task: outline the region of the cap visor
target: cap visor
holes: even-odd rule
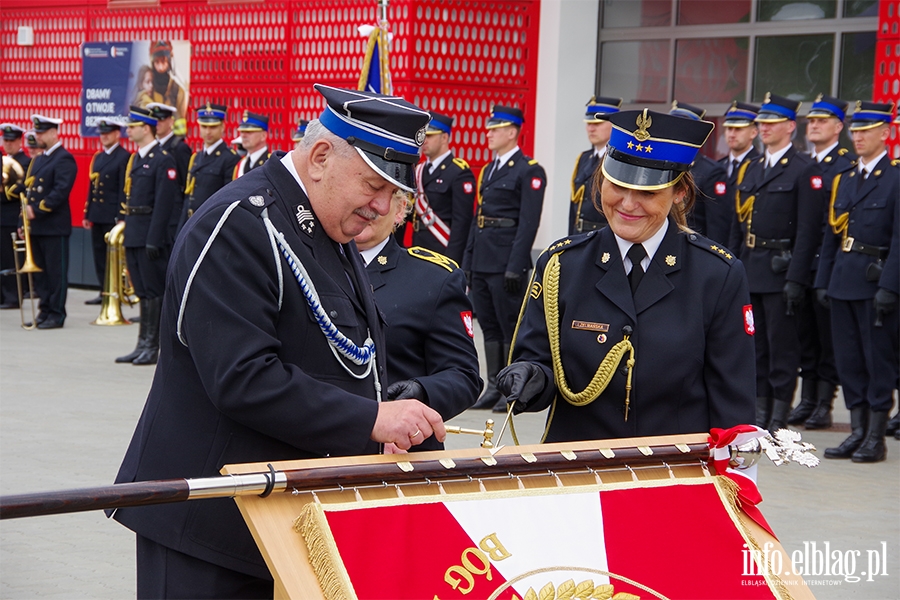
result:
[[[722,127],[741,128],[747,127],[754,124],[754,122],[749,120],[731,121],[725,120]]]
[[[887,121],[882,121],[863,121],[851,122],[849,129],[851,131],[862,131],[875,128],[881,125],[888,125],[891,123]]]
[[[238,127],[238,131],[243,132],[264,131],[264,129],[255,126],[249,125],[245,126],[243,125]]]
[[[508,121],[494,120],[488,120],[486,125],[486,129],[495,129],[514,125],[513,123]]]
[[[664,189],[673,186],[683,175],[683,171],[655,169],[633,165],[616,159],[607,154],[604,158],[602,164],[603,175],[613,183],[622,187],[633,189],[649,191]]]
[[[223,123],[223,121],[219,119],[215,118],[198,118],[197,121],[199,124],[208,125],[218,125]]]
[[[406,191],[411,193],[415,193],[414,166],[403,163],[388,161],[382,157],[368,152],[357,147],[353,147],[367,164],[376,172],[386,180]]]
[[[790,120],[786,116],[776,113],[760,113],[758,117],[755,120],[755,122],[766,123],[775,123]]]

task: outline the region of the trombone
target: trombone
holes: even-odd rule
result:
[[[11,242],[13,246],[16,278],[22,328],[29,331],[37,327],[37,310],[35,300],[35,289],[33,279],[33,273],[43,272],[34,262],[30,238],[30,223],[27,217],[27,199],[25,194],[19,191],[23,224],[22,229],[24,239],[19,239],[14,231],[11,235]],[[8,156],[4,155],[2,161],[2,173],[4,190],[12,201],[20,183],[25,179],[24,171],[17,161]],[[24,293],[22,279],[23,275],[27,278],[29,300],[30,298],[32,318],[29,324],[25,322]],[[20,260],[20,254],[24,254],[24,260]]]

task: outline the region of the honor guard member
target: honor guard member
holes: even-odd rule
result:
[[[300,119],[294,131],[292,132],[291,139],[295,143],[294,149],[298,149],[301,141],[305,135],[307,127],[308,127],[309,121],[302,119]]]
[[[212,195],[231,181],[239,158],[236,153],[223,142],[224,125],[227,109],[225,105],[207,103],[205,107],[197,111],[197,118],[204,147],[192,156],[190,160],[185,191],[185,212],[182,221],[188,218]]]
[[[127,165],[131,154],[120,145],[121,128],[125,124],[117,118],[99,120],[97,124],[102,149],[93,156],[90,164],[89,173],[90,180],[88,198],[84,208],[83,227],[91,231],[91,240],[95,270],[102,290],[106,276],[107,245],[105,236],[115,225],[120,215],[121,206],[126,202],[125,187]],[[84,303],[90,305],[98,305],[102,303],[102,294]]]
[[[773,431],[785,427],[795,390],[800,362],[800,346],[795,313],[811,284],[812,265],[822,235],[821,226],[825,203],[821,170],[810,157],[797,151],[791,143],[800,102],[768,93],[756,119],[765,149],[764,156],[745,164],[739,171],[735,196],[737,218],[734,222],[729,247],[740,248],[739,256],[747,268],[756,330],[757,382],[757,425]]]
[[[726,228],[725,241],[729,241],[733,221],[735,220],[734,205],[734,198],[738,174],[743,164],[761,156],[754,144],[758,134],[758,128],[755,120],[759,111],[759,107],[752,104],[734,101],[724,116],[723,124],[725,141],[729,148],[729,153],[717,162],[727,172],[727,195],[722,204],[716,207],[723,209],[718,216],[722,217]],[[715,218],[714,233],[721,235],[721,224]]]
[[[378,453],[387,442],[406,450],[433,435],[442,442],[445,434],[440,414],[412,398],[384,402],[386,351],[381,319],[353,238],[380,216],[387,214],[395,191],[414,192],[413,172],[429,115],[401,98],[315,85],[328,103],[318,120],[310,123],[300,151],[281,153],[214,195],[187,221],[172,255],[163,315],[163,349],[149,397],[117,477],[119,483],[157,479],[217,476],[224,464]],[[137,533],[137,597],[272,598],[273,579],[234,501],[225,499],[117,509],[114,518]]]
[[[593,176],[602,158],[605,154],[612,127],[607,118],[620,110],[622,99],[609,97],[592,97],[586,106],[586,112],[584,120],[588,139],[592,147],[581,154],[576,162],[572,177],[572,189],[568,235],[596,230],[606,226],[607,220],[594,204],[593,183]]]
[[[816,300],[814,288],[809,288],[797,312],[798,322],[798,333],[801,346],[801,402],[789,415],[787,423],[793,425],[803,423],[806,429],[823,429],[832,426],[832,409],[839,382],[835,365],[829,311]],[[825,201],[830,197],[833,179],[836,175],[850,168],[857,157],[846,149],[839,147],[840,135],[844,127],[844,121],[849,103],[838,98],[820,95],[813,104],[807,117],[806,139],[814,146],[812,157],[819,165],[822,172]],[[816,257],[812,264],[811,278],[815,280],[821,247],[821,243],[816,251]],[[824,235],[828,230],[827,211],[823,211],[822,228]]]
[[[245,110],[239,128],[241,142],[248,155],[238,163],[235,172],[234,179],[241,177],[249,171],[264,164],[271,155],[267,147],[267,136],[269,117],[253,113]]]
[[[855,462],[878,462],[886,458],[884,438],[898,375],[898,316],[897,307],[900,282],[900,161],[890,159],[887,148],[894,105],[858,101],[850,122],[850,132],[859,160],[858,164],[838,175],[834,180],[829,213],[830,230],[825,237],[815,286],[820,300],[830,305],[833,332],[840,332],[840,341],[834,347],[837,370],[847,407],[851,417],[851,434],[839,446],[825,449],[825,458],[850,458]]]
[[[33,158],[26,173],[27,199],[27,217],[30,222],[30,236],[34,261],[43,271],[35,275],[35,287],[40,300],[39,306],[40,312],[36,319],[38,329],[62,328],[67,315],[65,305],[67,296],[69,257],[69,238],[71,234],[71,216],[69,198],[77,173],[76,161],[59,139],[58,128],[63,120],[35,114],[32,119],[36,140],[43,149],[41,155]]]
[[[728,199],[727,188],[727,173],[719,164],[706,156],[698,154],[691,171],[697,190],[697,198],[692,212],[688,217],[688,224],[692,229],[721,244],[727,244],[731,224],[730,220],[731,210],[726,204]],[[672,102],[672,107],[669,114],[698,121],[703,119],[707,110],[677,101]]]
[[[24,137],[26,146],[30,155],[32,159],[41,154],[43,150],[38,142],[34,131],[30,130],[25,133]]]
[[[129,138],[138,149],[130,158],[126,169],[127,177],[125,186],[127,202],[123,209],[125,222],[124,243],[129,274],[137,296],[140,300],[140,327],[138,340],[135,350],[126,355],[116,358],[114,362],[141,365],[156,364],[159,350],[160,310],[165,289],[165,275],[173,240],[172,232],[169,226],[179,190],[176,162],[172,155],[161,148],[156,137],[156,119],[150,110],[131,106],[127,128]]]
[[[518,137],[524,121],[522,112],[518,108],[495,105],[487,122],[487,142],[495,158],[480,171],[478,186],[479,193],[477,214],[469,235],[463,269],[470,273],[472,300],[484,337],[485,355],[489,384],[474,408],[495,408],[501,411],[505,409],[505,404],[496,388],[496,375],[506,362],[529,271],[532,266],[531,251],[540,221],[546,184],[545,171],[536,160],[524,155],[518,145]]]
[[[733,426],[751,421],[754,410],[753,320],[744,268],[740,261],[721,245],[688,229],[685,218],[696,195],[690,172],[698,151],[714,128],[711,122],[689,120],[644,109],[611,114],[612,131],[608,149],[594,180],[609,225],[600,230],[565,238],[551,245],[538,260],[515,337],[511,364],[498,375],[498,387],[516,412],[550,409],[544,441],[550,442],[678,434]]]
[[[173,240],[177,233],[179,223],[183,210],[189,165],[193,152],[189,145],[184,141],[183,137],[175,133],[174,128],[176,111],[175,107],[159,103],[153,103],[146,105],[157,120],[157,138],[160,148],[168,153],[175,159],[178,177],[178,193],[176,197],[170,226]]]
[[[466,294],[466,283],[464,274],[454,261],[443,255],[422,247],[402,248],[392,233],[396,225],[404,221],[412,204],[406,193],[398,193],[393,198],[391,211],[372,222],[355,240],[361,254],[379,308],[384,315],[386,324],[387,378],[386,395],[389,400],[397,398],[415,398],[440,413],[443,420],[448,421],[472,406],[482,388],[477,352],[475,347],[471,304]],[[413,449],[418,450],[443,450],[443,444],[431,437]]]
[[[0,270],[14,273],[16,265],[12,239],[18,226],[22,208],[20,194],[25,191],[25,175],[31,160],[22,149],[24,130],[13,123],[2,123],[0,127],[3,139],[3,154],[16,162],[20,168],[10,167],[13,171],[5,176],[3,182],[3,192],[0,196]],[[19,309],[18,291],[15,276],[0,277],[0,309]]]
[[[458,263],[462,261],[471,227],[475,206],[475,178],[467,162],[454,156],[449,146],[452,130],[453,118],[431,111],[431,120],[427,129],[422,151],[427,160],[416,167],[417,194],[413,213],[406,227],[411,229],[411,243],[405,245],[418,246],[438,252]]]
[[[239,136],[231,140],[230,144],[238,156],[240,158],[244,158],[247,154],[246,150],[243,146],[242,142],[242,138]]]

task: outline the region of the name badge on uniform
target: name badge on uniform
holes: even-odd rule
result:
[[[589,322],[585,321],[573,320],[571,325],[572,329],[581,330],[604,332],[609,332],[609,324],[603,323],[599,323]]]

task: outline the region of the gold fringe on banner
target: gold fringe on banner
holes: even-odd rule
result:
[[[311,503],[304,506],[300,515],[294,521],[293,529],[304,537],[308,549],[309,561],[318,580],[324,596],[326,600],[358,600],[348,576],[340,560],[338,550],[320,504],[316,503]]]

